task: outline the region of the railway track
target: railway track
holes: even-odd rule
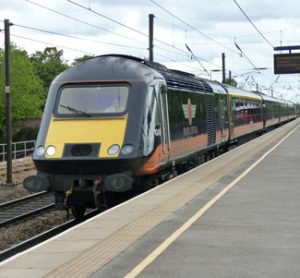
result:
[[[98,214],[99,214],[99,210],[95,209],[87,212],[82,220],[79,221],[74,219],[66,221],[66,222],[46,231],[39,234],[20,243],[12,246],[2,251],[0,251],[0,262],[12,256],[21,252],[42,242],[72,227],[77,225],[82,222]]]
[[[54,197],[52,193],[44,192],[40,192],[42,193],[35,194],[5,203],[0,205],[0,227],[6,226],[15,222],[26,218],[40,213],[47,210],[54,208]]]

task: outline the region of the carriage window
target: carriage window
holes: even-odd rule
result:
[[[129,92],[129,87],[125,85],[113,86],[77,86],[63,87],[59,95],[59,98],[56,109],[57,115],[66,116],[77,115],[75,116],[89,117],[97,115],[114,114],[118,114],[123,113],[126,111]]]

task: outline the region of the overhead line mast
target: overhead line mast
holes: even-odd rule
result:
[[[149,14],[149,61],[152,62],[154,61],[153,52],[153,32],[154,32],[153,28],[154,18],[154,14]]]
[[[6,182],[8,186],[9,186],[13,185],[12,176],[12,130],[11,107],[11,67],[10,44],[10,25],[11,25],[8,19],[4,19],[5,39],[5,84],[6,106],[6,127],[7,155],[6,159],[7,163],[7,180]]]

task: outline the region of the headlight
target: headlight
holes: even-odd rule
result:
[[[132,145],[128,144],[129,145],[124,145],[121,150],[121,153],[124,155],[129,155],[131,152],[132,154],[132,152],[134,148]]]
[[[38,148],[37,146],[36,153],[38,156],[43,156],[45,152],[45,148],[43,146],[39,146]]]
[[[113,145],[108,148],[108,154],[110,155],[114,155],[119,152],[120,148],[120,146],[116,144]]]
[[[49,147],[48,145],[46,152],[48,156],[53,156],[55,154],[56,150],[56,148],[54,146],[50,145]]]

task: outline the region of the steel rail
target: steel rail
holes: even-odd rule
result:
[[[2,227],[16,222],[27,218],[41,213],[42,212],[49,210],[54,208],[55,204],[53,203],[51,204],[50,204],[32,211],[31,211],[27,213],[21,214],[15,217],[10,218],[7,220],[0,222],[0,228]]]
[[[3,203],[0,204],[0,210],[16,204],[29,200],[33,198],[34,198],[45,195],[45,194],[49,194],[48,192],[44,191],[42,192],[41,192],[33,194],[16,199]]]
[[[0,209],[0,227],[2,227],[24,219],[31,216],[39,214],[47,210],[54,208],[54,200],[51,199],[54,197],[47,192],[43,192],[28,196],[15,200],[1,204]]]
[[[48,239],[57,235],[70,228],[75,226],[84,221],[98,214],[99,214],[99,210],[95,209],[86,213],[83,219],[79,221],[74,219],[66,222],[49,230],[35,236],[22,242],[11,247],[0,252],[0,262],[28,249]]]

